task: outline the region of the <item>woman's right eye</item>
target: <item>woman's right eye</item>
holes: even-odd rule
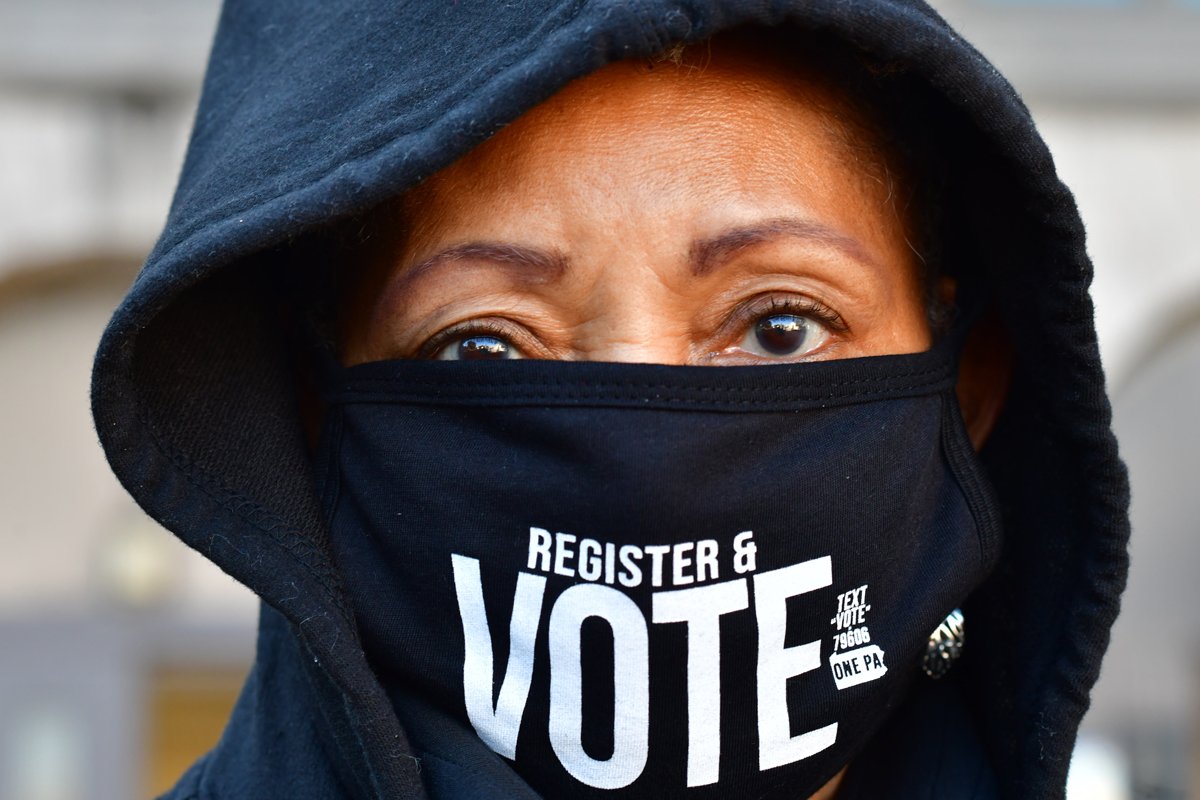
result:
[[[434,353],[433,358],[437,360],[503,360],[524,358],[518,349],[503,337],[491,334],[472,334],[455,338],[446,343]]]
[[[740,344],[742,349],[757,356],[769,359],[796,358],[804,356],[818,349],[830,338],[828,330],[818,322],[805,315],[790,313],[761,316],[747,333]]]

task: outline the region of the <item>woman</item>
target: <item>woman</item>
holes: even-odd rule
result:
[[[256,2],[226,5],[189,156],[166,233],[100,346],[94,391],[98,427],[117,474],[154,516],[264,597],[257,663],[221,744],[179,783],[179,797],[562,797],[1060,797],[1071,745],[1123,585],[1126,490],[1112,442],[1086,292],[1088,267],[1075,212],[1019,102],[995,72],[924,7],[892,4],[660,4],[474,8],[439,4],[404,16],[388,5],[294,12]]]

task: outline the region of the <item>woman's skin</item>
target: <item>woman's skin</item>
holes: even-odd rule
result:
[[[851,112],[834,90],[773,60],[760,59],[738,46],[712,49],[703,68],[622,61],[574,83],[408,194],[394,210],[396,237],[388,241],[372,275],[356,287],[344,331],[343,357],[347,363],[402,357],[454,357],[460,340],[475,334],[506,342],[509,354],[537,358],[722,365],[827,359],[925,350],[931,341],[921,281],[904,222],[888,198],[895,193],[876,156],[843,121]],[[752,333],[757,320],[785,316],[774,327],[809,326],[792,352],[764,353]]]
[[[367,267],[349,289],[341,320],[342,359],[348,364],[395,358],[516,357],[703,365],[766,364],[917,352],[929,348],[932,338],[917,255],[885,163],[851,106],[826,79],[732,39],[705,49],[701,63],[617,62],[571,84],[381,212]],[[992,369],[969,369],[960,396],[973,440],[980,445],[999,407],[1003,387]],[[833,798],[841,779],[841,772],[812,798]]]

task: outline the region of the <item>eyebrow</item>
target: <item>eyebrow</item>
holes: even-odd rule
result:
[[[782,237],[789,237],[813,240],[834,247],[853,259],[869,266],[878,266],[859,241],[830,227],[820,223],[796,218],[777,218],[754,224],[735,228],[706,239],[696,240],[689,249],[689,260],[693,275],[702,276],[710,273],[736,256],[743,250]]]
[[[699,277],[710,273],[734,258],[743,250],[783,237],[791,237],[812,240],[832,246],[857,261],[873,267],[878,266],[859,241],[821,223],[795,218],[778,218],[730,229],[711,237],[694,241],[689,249],[688,258],[692,274]],[[454,263],[469,261],[483,261],[514,271],[522,277],[539,281],[555,281],[570,269],[570,259],[560,251],[502,242],[475,241],[445,248],[414,264],[389,286],[385,293],[391,297],[399,297],[416,280],[423,275]]]
[[[402,298],[414,282],[423,276],[445,266],[464,261],[484,261],[518,273],[527,278],[533,273],[539,281],[554,280],[560,277],[567,271],[569,264],[567,257],[557,250],[548,250],[501,242],[476,241],[452,246],[439,251],[403,270],[401,274],[386,283],[380,308],[392,308]]]
[[[413,265],[406,273],[405,280],[411,280],[421,274],[450,263],[473,260],[486,261],[496,264],[512,266],[541,273],[540,277],[552,279],[558,278],[568,270],[567,257],[557,250],[546,250],[508,243],[481,241],[453,246],[440,251]]]

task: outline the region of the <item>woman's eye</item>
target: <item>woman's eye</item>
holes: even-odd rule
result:
[[[433,356],[438,360],[501,360],[522,358],[520,352],[504,338],[494,335],[478,334],[461,337],[446,344]]]
[[[739,345],[742,350],[766,358],[781,358],[802,356],[819,348],[829,337],[828,329],[806,316],[784,313],[765,316],[756,320]]]

